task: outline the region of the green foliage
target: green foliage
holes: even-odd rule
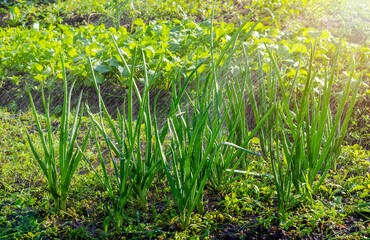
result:
[[[105,76],[110,76],[126,85],[129,77],[124,67],[120,63],[120,58],[110,37],[110,32],[114,35],[121,53],[129,58],[133,55],[136,48],[141,49],[145,52],[145,56],[150,68],[154,69],[161,61],[160,71],[154,76],[155,84],[163,87],[169,84],[168,78],[174,72],[180,70],[184,76],[189,68],[195,63],[192,52],[200,43],[196,40],[204,30],[193,23],[179,21],[173,24],[169,22],[148,25],[142,21],[134,21],[136,27],[135,34],[131,34],[123,27],[117,31],[114,29],[106,30],[103,25],[96,27],[91,25],[78,28],[60,25],[56,28],[52,26],[46,29],[39,30],[34,27],[26,31],[20,28],[14,28],[6,30],[0,29],[0,36],[5,40],[1,47],[3,51],[1,55],[2,59],[1,72],[10,78],[14,75],[28,73],[34,76],[34,80],[48,86],[52,85],[56,78],[62,78],[60,62],[57,65],[59,52],[68,55],[66,66],[74,76],[86,85],[91,85],[92,81],[88,74],[87,54],[91,56],[94,68],[99,84],[103,81]],[[137,64],[142,80],[144,73],[142,65],[142,58],[140,57]],[[53,81],[47,81],[50,77]],[[175,28],[174,32],[169,30]]]
[[[203,201],[203,189],[208,179],[210,179],[214,189],[220,190],[227,185],[235,170],[235,166],[228,174],[228,168],[235,157],[230,151],[230,156],[225,159],[220,155],[220,147],[225,146],[229,149],[236,148],[239,152],[243,151],[256,155],[259,155],[232,143],[225,142],[227,133],[223,128],[230,106],[226,105],[221,109],[219,104],[224,98],[222,94],[222,88],[218,87],[221,81],[216,77],[227,69],[231,58],[236,51],[234,46],[230,43],[237,40],[237,36],[241,35],[244,40],[248,37],[258,23],[257,21],[245,34],[241,34],[245,24],[241,25],[235,32],[230,41],[220,53],[220,58],[216,60],[213,54],[213,37],[210,38],[211,44],[211,60],[213,71],[205,75],[198,75],[195,82],[196,88],[192,98],[188,93],[187,86],[195,70],[199,71],[204,63],[204,61],[198,65],[184,82],[184,84],[173,82],[172,87],[172,100],[170,113],[166,124],[161,132],[162,138],[157,134],[157,142],[159,145],[162,141],[168,130],[171,135],[171,143],[169,147],[171,159],[169,164],[166,160],[165,154],[162,147],[162,159],[167,177],[180,214],[180,218],[182,229],[186,229],[190,223],[190,218],[195,207],[199,214],[203,214],[204,210]],[[185,111],[181,111],[181,101],[183,93],[186,93],[189,99],[189,104],[186,105]],[[224,64],[221,69],[216,72],[216,68],[221,65],[224,56],[225,57]],[[211,37],[212,35],[213,28],[211,28]],[[229,55],[225,56],[228,51]],[[189,112],[193,112],[192,116]],[[245,142],[248,144],[249,140]],[[173,173],[169,170],[172,169]]]
[[[129,76],[120,62],[120,58],[110,38],[110,34],[113,34],[122,54],[130,58],[132,57],[136,48],[144,50],[149,69],[155,69],[160,62],[158,73],[154,77],[154,85],[165,89],[171,84],[172,74],[180,71],[184,78],[196,67],[196,61],[210,57],[211,47],[209,43],[210,35],[210,22],[204,22],[199,24],[190,20],[156,21],[147,24],[141,19],[133,20],[131,33],[123,27],[116,29],[106,29],[104,25],[96,26],[88,25],[77,28],[63,25],[42,27],[35,22],[30,29],[16,28],[0,29],[0,38],[4,41],[0,44],[2,63],[0,69],[0,73],[18,83],[23,80],[20,75],[29,74],[35,83],[39,82],[46,86],[53,86],[58,79],[62,79],[61,68],[58,57],[61,52],[68,56],[65,65],[78,81],[88,86],[94,84],[88,72],[87,54],[91,56],[98,83],[105,81],[116,82],[121,82],[121,85],[127,85]],[[304,57],[309,55],[310,42],[318,38],[320,43],[315,55],[322,60],[332,57],[337,41],[328,31],[317,31],[312,28],[301,28],[295,27],[284,32],[267,24],[268,18],[264,18],[263,22],[254,27],[251,37],[244,43],[250,54],[259,53],[266,56],[265,45],[279,53],[278,59],[285,62],[285,68],[281,70],[281,74],[292,78],[295,74],[295,67],[299,61],[299,53],[302,46]],[[357,52],[359,59],[359,71],[365,71],[365,82],[367,82],[369,66],[369,48],[364,47],[344,42],[339,60],[338,69],[341,73],[338,79],[344,79],[348,66],[341,63],[348,62],[348,58],[352,52]],[[234,24],[219,23],[215,22],[213,29],[213,48],[215,59],[218,59],[222,49],[238,29]],[[141,56],[137,61],[139,80],[143,80],[144,72]],[[247,21],[241,34],[247,33],[255,23]],[[307,73],[302,70],[298,76],[302,82]],[[322,61],[317,61],[316,67],[323,68]],[[207,70],[207,65],[203,65],[199,70],[201,72]],[[317,78],[317,84],[323,83],[323,79]],[[306,67],[309,62],[302,62],[302,66]],[[236,54],[242,56],[240,48]],[[231,64],[238,68],[237,64]],[[149,71],[150,76],[154,73]]]
[[[58,162],[55,153],[55,149],[52,135],[53,131],[50,119],[49,109],[50,105],[50,100],[46,103],[43,90],[42,91],[42,98],[46,116],[47,135],[45,136],[40,124],[29,88],[28,91],[37,128],[42,145],[44,154],[40,156],[35,147],[35,145],[27,131],[27,139],[35,158],[48,182],[49,190],[55,202],[55,207],[57,211],[62,210],[66,211],[66,201],[69,188],[72,178],[82,157],[82,152],[79,152],[74,149],[78,131],[80,125],[83,112],[83,107],[81,110],[81,114],[79,112],[82,93],[81,92],[72,126],[70,127],[70,109],[73,85],[69,93],[68,94],[66,76],[63,59],[61,58],[62,66],[63,64],[64,88],[64,98],[60,129],[59,145],[58,147],[59,151]],[[89,130],[81,147],[83,152],[86,147],[89,137]]]
[[[124,211],[124,206],[132,188],[135,193],[141,208],[146,207],[149,190],[157,172],[160,166],[158,145],[154,141],[153,125],[150,107],[150,103],[149,91],[153,83],[153,75],[149,80],[145,59],[144,50],[142,54],[145,73],[144,88],[144,93],[141,94],[134,78],[134,68],[136,64],[136,54],[134,54],[130,69],[127,64],[124,57],[120,52],[114,39],[112,38],[123,64],[130,76],[128,99],[128,111],[126,116],[125,107],[126,99],[123,104],[124,112],[122,116],[118,111],[118,118],[119,128],[116,129],[114,122],[107,110],[101,97],[100,90],[91,64],[91,72],[93,73],[94,85],[99,96],[100,116],[100,123],[95,119],[93,114],[89,110],[89,114],[96,128],[104,138],[108,149],[111,163],[114,165],[115,177],[118,184],[119,198],[116,200],[101,152],[94,128],[93,133],[99,155],[100,162],[103,169],[103,177],[98,176],[101,181],[107,190],[113,204],[113,212],[108,219],[114,222],[117,229],[122,230]],[[135,93],[140,106],[140,110],[134,127],[133,120],[133,94]],[[103,119],[103,114],[108,121],[110,130],[113,134],[116,144],[108,137],[108,132],[104,126]],[[113,154],[117,157],[119,162],[118,167]],[[144,133],[145,141],[141,140]],[[108,227],[108,220],[104,223]]]
[[[333,83],[335,75],[339,49],[336,54],[330,73],[326,69],[323,76],[325,82],[323,92],[315,92],[313,85],[313,80],[318,73],[313,72],[313,61],[316,44],[311,50],[310,63],[304,88],[299,99],[292,95],[297,81],[297,74],[293,80],[290,88],[285,88],[284,82],[279,74],[279,68],[271,53],[271,67],[277,71],[267,79],[267,91],[260,85],[260,107],[254,103],[254,115],[257,120],[261,110],[266,111],[266,106],[272,106],[278,102],[278,110],[275,116],[267,123],[259,134],[264,158],[271,161],[273,175],[278,195],[279,217],[281,223],[286,220],[286,211],[307,196],[310,198],[319,188],[331,168],[335,165],[341,150],[341,145],[347,130],[349,120],[356,102],[358,89],[361,83],[359,78],[350,92],[354,74],[354,65],[352,68],[334,116],[332,112],[333,107],[330,101]],[[256,102],[253,91],[248,94],[252,96],[253,102]],[[278,86],[282,96],[278,98],[277,92]],[[293,188],[299,194],[294,194]],[[299,63],[297,71],[298,73],[300,67]],[[343,109],[347,104],[347,110]],[[254,87],[250,85],[250,90]]]
[[[108,239],[145,237],[159,239],[202,238],[242,238],[249,233],[268,238],[283,232],[287,238],[304,238],[315,235],[324,238],[363,238],[369,235],[369,195],[370,191],[369,160],[368,144],[369,116],[369,77],[368,6],[360,2],[356,6],[343,1],[263,0],[190,1],[178,0],[140,1],[113,0],[95,1],[66,0],[53,3],[27,1],[3,2],[1,11],[6,15],[1,23],[7,28],[0,28],[0,66],[1,86],[29,84],[37,90],[39,85],[52,89],[61,80],[64,85],[64,105],[54,110],[55,114],[63,113],[59,119],[50,115],[50,104],[41,93],[46,114],[38,115],[29,91],[32,112],[13,114],[24,105],[18,101],[22,94],[10,100],[9,109],[0,112],[0,238],[49,238]],[[92,126],[94,147],[89,145],[90,128],[86,127],[79,99],[75,116],[70,111],[70,105],[75,96],[67,88],[66,73],[73,77],[77,84],[96,88],[100,113],[87,112]],[[127,88],[122,112],[117,112],[117,120],[107,109],[102,97],[106,93],[100,90],[101,84]],[[150,109],[159,97],[152,99],[150,92],[155,87],[172,96],[169,115],[158,121],[155,109]],[[65,210],[55,214],[47,196],[51,193],[56,208]],[[134,101],[140,106],[138,117],[134,117]],[[99,26],[83,25],[96,17],[92,22],[105,23]],[[66,209],[67,194],[73,205]],[[35,156],[41,169],[33,168]],[[106,27],[112,19],[115,28]],[[60,60],[59,55],[67,55],[67,60]],[[343,142],[361,144],[344,146]],[[120,27],[122,17],[127,25]],[[18,130],[27,128],[27,135]],[[82,155],[86,161],[79,165]],[[109,228],[112,221],[116,228]]]
[[[120,21],[124,16],[124,14],[128,12],[129,9],[134,9],[134,1],[132,0],[109,0],[105,2],[105,3],[93,1],[92,2],[84,3],[85,5],[89,6],[93,9],[94,9],[98,12],[102,13],[113,21],[113,25],[117,30],[121,27]]]
[[[163,158],[163,163],[166,171],[166,175],[168,180],[180,214],[182,229],[186,229],[190,223],[190,218],[195,206],[200,214],[204,213],[203,206],[203,190],[209,175],[214,158],[218,152],[216,140],[223,122],[218,123],[208,126],[207,121],[209,117],[208,108],[204,109],[200,109],[198,114],[192,115],[192,122],[191,120],[187,109],[184,116],[173,117],[168,119],[169,130],[173,135],[170,148],[171,158],[170,162],[172,167]],[[173,176],[169,170],[173,168]]]

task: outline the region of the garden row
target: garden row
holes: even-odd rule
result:
[[[93,81],[89,73],[89,65],[86,56],[90,56],[98,83],[123,87],[127,86],[129,75],[122,63],[119,54],[115,49],[117,44],[121,55],[131,58],[136,50],[144,50],[149,76],[154,75],[154,69],[159,68],[154,77],[153,87],[160,89],[168,89],[171,84],[172,75],[179,74],[184,78],[189,75],[199,62],[206,60],[205,64],[199,67],[198,72],[209,71],[211,55],[217,60],[220,56],[222,47],[229,41],[238,28],[233,24],[220,23],[215,25],[212,30],[214,34],[210,35],[210,22],[197,23],[190,20],[161,21],[146,23],[139,19],[132,22],[131,33],[124,26],[117,30],[113,28],[106,29],[103,25],[97,26],[89,25],[76,28],[68,25],[50,26],[44,29],[35,23],[28,30],[20,27],[0,29],[0,55],[1,59],[0,72],[2,80],[2,85],[13,85],[17,86],[26,84],[35,89],[40,85],[51,89],[60,84],[62,69],[59,55],[64,54],[68,75],[77,81],[77,86],[92,86]],[[324,60],[332,59],[338,40],[327,31],[318,32],[313,29],[306,29],[289,32],[282,32],[273,27],[259,23],[252,28],[254,22],[247,22],[240,33],[242,39],[247,32],[252,30],[251,37],[243,43],[254,60],[258,53],[265,61],[262,71],[266,72],[268,65],[268,55],[266,51],[266,47],[276,52],[276,58],[284,64],[284,68],[280,69],[281,75],[290,80],[296,75],[296,67],[299,61],[301,50],[304,57],[301,64],[305,67],[299,70],[297,84],[302,89],[304,85],[304,80],[307,76],[308,56],[311,42],[317,39],[319,43],[315,55],[317,60],[314,64],[314,68],[324,72]],[[365,143],[370,136],[366,135],[369,119],[365,118],[369,113],[369,92],[368,88],[370,67],[369,63],[370,49],[354,44],[343,41],[338,63],[338,73],[334,80],[334,90],[343,87],[342,82],[348,75],[348,63],[353,56],[357,62],[356,74],[362,74],[362,78],[365,88],[361,88],[361,108],[357,107],[350,125],[355,130],[347,140],[353,143]],[[136,69],[139,83],[143,81],[143,59],[140,55],[137,60]],[[25,95],[24,89],[19,91],[12,103],[5,103],[10,109],[17,108],[17,97]],[[324,85],[324,78],[318,74],[314,78],[314,85],[317,90]],[[234,76],[238,75],[239,70],[238,61],[231,63]],[[258,67],[255,61],[251,61],[251,69],[255,71]],[[243,52],[239,50],[234,54],[240,57]],[[262,22],[267,22],[271,18],[265,18]],[[365,137],[364,141],[360,140]]]
[[[18,28],[0,28],[1,50],[1,63],[0,71],[3,80],[9,79],[18,84],[25,81],[20,80],[32,78],[35,84],[40,83],[45,86],[52,86],[56,79],[61,79],[61,65],[58,59],[60,53],[66,54],[66,65],[72,75],[80,82],[86,85],[92,85],[92,80],[86,73],[88,69],[87,56],[91,57],[97,75],[98,83],[105,81],[113,81],[126,82],[128,75],[124,68],[120,63],[118,54],[114,52],[115,46],[110,37],[114,37],[121,53],[130,58],[136,49],[143,49],[151,70],[161,61],[160,70],[155,77],[155,84],[161,88],[168,88],[171,76],[175,72],[179,72],[184,76],[188,75],[198,62],[210,57],[210,22],[198,24],[190,20],[175,20],[171,22],[152,22],[148,24],[139,19],[132,22],[131,33],[124,26],[117,31],[113,28],[107,29],[102,25],[96,27],[91,25],[75,28],[70,26],[60,25],[41,29],[36,23],[29,29]],[[276,51],[280,60],[284,61],[287,67],[282,74],[292,78],[295,74],[294,66],[298,63],[301,49],[305,57],[309,55],[308,49],[312,40],[319,39],[320,43],[315,57],[329,59],[333,57],[337,40],[326,31],[319,32],[312,29],[307,29],[284,33],[270,26],[259,23],[253,30],[252,37],[244,43],[250,53],[261,53],[266,56],[265,46]],[[365,73],[364,79],[369,79],[369,49],[345,42],[340,57],[338,82],[344,78],[345,70],[349,66],[342,64],[349,60],[354,52],[360,66],[357,70]],[[238,28],[233,24],[220,23],[214,27],[213,44],[214,55],[217,60],[221,48],[230,40],[230,38]],[[248,22],[241,33],[244,36],[254,23]],[[138,67],[143,73],[142,60],[138,60]],[[306,74],[303,69],[299,78],[304,78]],[[317,67],[322,69],[323,65],[318,62]],[[323,79],[315,79],[319,84]],[[206,70],[205,65],[199,71]],[[302,63],[307,66],[307,62]]]
[[[361,238],[369,234],[370,191],[369,152],[361,148],[370,148],[369,51],[366,12],[361,12],[361,4],[348,10],[343,1],[285,1],[216,1],[212,12],[212,1],[92,1],[66,0],[48,4],[32,1],[22,1],[0,5],[0,39],[0,104],[9,108],[0,111],[0,238],[29,239],[43,238],[110,239],[137,237],[167,239],[173,235],[177,238],[270,238],[311,237],[324,238],[344,236]]]
[[[261,55],[257,58],[257,74],[253,78],[247,49],[244,45],[244,39],[253,34],[253,30],[257,23],[244,35],[240,34],[247,22],[239,27],[222,49],[218,58],[213,57],[211,48],[210,71],[202,72],[198,71],[205,61],[200,62],[184,79],[179,75],[173,76],[171,108],[162,127],[157,124],[156,107],[151,108],[151,102],[158,99],[151,99],[149,93],[160,65],[152,75],[148,75],[145,50],[135,50],[128,63],[117,45],[116,50],[128,76],[128,95],[124,102],[123,113],[118,112],[116,126],[103,101],[99,96],[100,115],[93,114],[86,105],[91,121],[91,126],[77,147],[76,142],[83,111],[80,112],[81,94],[73,121],[70,115],[70,102],[72,91],[68,92],[64,60],[60,60],[64,82],[64,102],[59,128],[59,142],[52,139],[53,128],[50,120],[49,105],[42,94],[46,116],[46,133],[41,127],[31,96],[32,107],[41,144],[37,143],[28,135],[28,140],[34,155],[45,176],[57,210],[66,210],[68,193],[74,172],[83,157],[106,190],[111,201],[106,207],[108,216],[104,222],[105,230],[112,221],[118,231],[123,228],[125,216],[125,204],[133,192],[141,208],[146,206],[149,190],[155,178],[165,176],[177,208],[182,229],[188,228],[195,207],[201,215],[204,211],[204,188],[207,183],[216,191],[220,191],[239,178],[237,174],[245,174],[251,161],[270,161],[272,168],[268,177],[273,179],[277,194],[279,223],[284,225],[289,210],[305,200],[314,201],[313,196],[317,193],[332,167],[336,165],[361,82],[354,73],[355,67],[353,63],[343,87],[342,96],[336,104],[331,99],[339,53],[339,43],[331,66],[322,72],[314,70],[316,43],[311,45],[303,91],[298,86],[298,74],[303,68],[301,59],[296,67],[296,73],[292,80],[281,75],[281,61],[273,57],[271,51],[267,49],[269,60],[266,66]],[[83,153],[88,144],[90,133],[96,145],[100,171]],[[139,55],[143,62],[143,90],[138,89],[135,67]],[[260,153],[248,150],[251,140],[257,135],[259,139]],[[255,127],[248,126],[246,110],[248,105],[252,110],[255,121]],[[88,60],[96,92],[100,96],[100,91],[92,62]],[[323,87],[318,90],[314,84],[315,75],[324,78]],[[232,74],[234,58],[242,62],[238,74]],[[135,100],[141,106],[135,123],[132,105]],[[106,146],[102,148],[99,136],[103,138]],[[195,91],[191,91],[187,86],[194,83]],[[109,175],[107,159],[112,166]],[[184,98],[189,99],[183,109]],[[108,125],[104,124],[103,117],[108,120]],[[256,160],[248,155],[260,157]],[[242,57],[236,54],[242,50]],[[334,104],[336,112],[331,112]]]

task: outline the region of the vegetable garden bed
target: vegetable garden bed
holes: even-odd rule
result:
[[[355,6],[343,1],[237,1],[148,1],[104,1],[100,4],[93,1],[66,0],[52,3],[33,1],[1,2],[0,19],[0,229],[0,239],[300,239],[367,239],[370,235],[370,137],[369,86],[370,82],[369,7],[360,2]]]

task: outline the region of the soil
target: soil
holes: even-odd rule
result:
[[[269,228],[265,228],[258,223],[258,218],[264,217],[257,213],[245,213],[243,216],[243,223],[227,220],[223,220],[219,221],[213,231],[208,235],[209,239],[222,239],[226,240],[233,239],[237,240],[241,239],[256,240],[260,239],[283,240],[293,239],[316,240],[326,239],[330,236],[326,235],[333,230],[342,234],[350,234],[361,230],[356,227],[359,221],[366,221],[366,216],[357,214],[348,217],[348,219],[341,225],[336,225],[334,226],[328,223],[323,223],[309,236],[301,237],[294,233],[294,226],[287,230],[279,227],[277,223],[272,223]],[[164,214],[170,208],[175,207],[158,198],[158,194],[154,188],[148,199],[148,207],[145,209],[140,209],[140,222],[151,225],[154,224],[155,215],[160,214]],[[213,212],[218,209],[220,209],[219,203],[223,197],[219,193],[209,192],[204,197],[206,211]],[[154,236],[165,232],[169,235],[172,235],[182,230],[179,223],[170,225],[163,223],[162,230],[153,230]],[[99,232],[96,225],[89,223],[84,223],[86,224],[70,222],[71,229],[75,227],[79,228],[81,227],[87,229],[90,234],[98,236]],[[128,232],[122,233],[121,237],[140,239],[146,239],[144,238],[140,238],[140,233],[131,233]],[[128,211],[136,211],[134,206],[127,206]],[[170,193],[166,193],[166,198],[170,197]],[[155,204],[155,208],[150,208],[151,204]],[[163,189],[167,186],[158,186]]]
[[[12,83],[9,81],[4,81],[0,89],[0,105],[16,112],[24,112],[30,109],[30,100],[25,88]],[[122,113],[123,109],[124,98],[127,96],[127,87],[118,87],[108,83],[102,85],[100,90],[103,100],[108,111],[114,118],[116,117],[117,109]],[[86,102],[93,113],[99,112],[99,101],[98,96],[94,87],[89,85],[89,87],[81,85],[74,87],[71,106],[76,107],[81,90],[83,92],[82,103]],[[52,89],[45,88],[44,91],[46,100],[50,95],[50,113],[59,116],[61,112],[64,98],[63,87],[60,83],[55,83]],[[154,107],[154,100],[159,93],[159,95],[156,107],[157,116],[159,123],[170,110],[170,95],[165,91],[161,91],[157,89],[153,88],[150,93],[151,105],[152,110]],[[41,91],[39,90],[31,90],[31,94],[36,108],[40,113],[44,113],[44,107],[42,101]],[[136,100],[135,102],[136,96],[134,92],[133,114],[135,120],[140,108],[139,104]],[[139,88],[143,88],[139,84]],[[127,111],[127,103],[126,105],[126,113]]]

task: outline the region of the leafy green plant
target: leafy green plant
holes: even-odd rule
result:
[[[57,81],[62,78],[58,55],[62,53],[66,55],[65,65],[75,77],[76,81],[88,86],[93,85],[93,81],[89,73],[89,66],[84,56],[89,55],[93,62],[98,83],[109,82],[127,86],[129,77],[120,61],[114,45],[110,38],[110,32],[113,34],[122,54],[131,59],[136,47],[144,49],[148,69],[155,69],[161,61],[154,85],[161,89],[168,88],[172,82],[172,75],[180,72],[184,78],[196,67],[196,60],[210,59],[211,52],[210,43],[210,22],[206,21],[198,23],[189,19],[166,21],[155,20],[148,23],[141,19],[137,19],[132,22],[132,32],[123,27],[118,29],[112,28],[107,29],[103,24],[99,26],[88,25],[76,28],[68,25],[46,25],[37,20],[30,28],[25,29],[21,27],[9,28],[0,28],[0,36],[3,40],[0,46],[0,57],[2,61],[0,68],[0,74],[17,82],[22,82],[27,79],[43,84],[48,87],[53,87]],[[243,44],[248,47],[248,54],[263,53],[266,43],[269,48],[277,50],[279,60],[283,61],[286,68],[281,74],[294,75],[294,65],[298,63],[300,48],[304,48],[303,54],[308,56],[307,48],[314,35],[318,35],[321,43],[316,52],[316,57],[326,57],[330,58],[335,50],[335,40],[327,30],[319,32],[314,29],[296,27],[291,29],[286,37],[284,32],[278,30],[266,23],[266,18],[256,25],[250,20],[250,16],[245,16],[243,28],[239,30],[238,25],[231,23],[215,22],[213,27],[213,54],[215,59],[225,61],[224,57],[219,57],[223,48],[231,42],[231,38],[238,31],[240,40],[249,34],[249,36]],[[356,52],[360,55],[359,62],[362,69],[368,72],[369,48],[344,42],[339,61],[345,63],[348,57],[352,52]],[[137,61],[138,69],[138,79],[143,79],[144,73],[141,57]],[[211,64],[204,64],[198,71],[203,72],[210,69]],[[239,46],[235,54],[241,56],[243,51]],[[337,68],[343,70],[348,68],[345,64],[340,64]],[[234,62],[231,66],[237,68],[239,64]],[[251,61],[251,68],[257,67],[255,63]],[[309,64],[303,61],[303,66]],[[55,17],[60,13],[54,12]],[[322,67],[320,61],[316,63]],[[29,74],[31,78],[24,76]]]
[[[107,0],[104,5],[99,2],[93,2],[94,6],[101,12],[111,19],[113,22],[114,27],[118,30],[120,27],[120,21],[123,16],[124,12],[128,10],[128,7],[131,7],[132,10],[134,10],[134,1],[132,0]]]
[[[24,20],[24,16],[20,11],[20,9],[16,6],[14,6],[10,8],[9,13],[9,20],[6,20],[6,22],[12,26],[16,25],[23,22]]]
[[[84,151],[87,145],[89,137],[90,129],[87,133],[79,152],[74,149],[77,142],[76,142],[83,112],[83,108],[80,109],[82,93],[81,91],[72,125],[70,127],[71,112],[70,112],[73,83],[69,93],[67,87],[67,81],[63,58],[61,56],[64,84],[64,99],[60,127],[59,147],[58,145],[59,156],[56,156],[53,138],[53,131],[50,119],[49,109],[50,105],[50,97],[46,104],[43,88],[42,91],[42,99],[45,111],[46,119],[47,134],[45,135],[41,126],[29,88],[28,91],[32,109],[43,150],[43,156],[40,156],[36,149],[35,145],[27,131],[28,142],[34,155],[48,182],[49,190],[54,200],[56,210],[66,210],[66,201],[69,188],[73,176],[82,157],[82,151]]]
[[[20,1],[15,5],[10,7],[9,10],[9,19],[5,20],[9,25],[13,27],[14,26],[21,25],[24,27],[27,22],[29,17],[36,11],[36,9],[33,2],[24,1]]]

